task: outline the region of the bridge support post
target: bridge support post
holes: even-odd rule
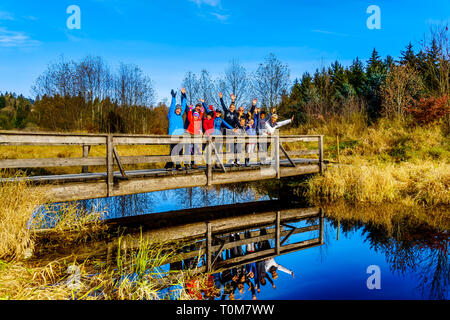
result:
[[[324,171],[324,162],[323,139],[323,135],[322,135],[320,136],[319,137],[319,164],[320,174],[322,175]]]
[[[106,152],[107,174],[107,196],[109,197],[113,195],[114,174],[113,149],[114,151],[113,140],[113,136],[109,133],[106,138]]]
[[[275,166],[276,174],[276,178],[279,179],[281,178],[280,165],[280,138],[277,134],[277,136],[274,136],[274,140],[273,144],[272,144],[274,148]]]
[[[319,224],[320,222],[319,229],[319,240],[320,244],[323,244],[324,242],[324,235],[323,237],[324,229],[324,224],[323,220],[324,215],[323,210],[321,207],[319,210]]]
[[[206,238],[207,242],[206,259],[207,268],[207,272],[210,272],[212,268],[212,226],[210,222],[207,222],[207,233]]]
[[[279,255],[280,255],[281,249],[281,223],[280,225],[281,219],[281,215],[280,211],[277,211],[276,214],[276,254]]]
[[[89,145],[84,145],[82,146],[83,148],[83,158],[87,158],[88,157],[91,146]],[[88,173],[88,166],[83,166],[82,169],[82,173]]]
[[[206,160],[205,158],[206,163],[206,167],[207,183],[208,186],[212,185],[212,178],[213,180],[212,173],[212,142],[211,137],[207,137],[206,154]]]

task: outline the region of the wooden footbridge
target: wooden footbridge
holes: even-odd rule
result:
[[[323,172],[327,163],[323,156],[323,135],[257,136],[200,136],[193,139],[185,136],[151,136],[147,135],[32,133],[0,131],[0,169],[50,168],[55,167],[82,167],[81,172],[76,174],[46,175],[12,178],[3,178],[3,180],[27,180],[37,189],[44,192],[47,202],[57,202],[118,196],[173,189],[215,185],[271,179]],[[5,159],[1,152],[2,146],[53,146],[79,146],[82,150],[82,157],[17,159]],[[145,145],[187,145],[191,143],[204,148],[203,154],[194,155],[152,155],[126,156],[120,155],[120,146]],[[194,159],[198,165],[196,169],[169,171],[163,169],[125,170],[125,165],[160,164],[171,161],[189,163]],[[244,152],[237,154],[226,154],[220,146],[231,143],[243,145],[249,144],[270,145],[269,151],[249,153]],[[233,160],[236,156],[243,163],[244,158],[250,158],[250,167],[235,167],[227,164],[227,160]],[[92,146],[102,146],[104,157],[90,157],[89,153]],[[106,172],[89,172],[89,167],[103,167]],[[261,159],[268,159],[268,164],[260,164]]]

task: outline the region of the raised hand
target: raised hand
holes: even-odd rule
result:
[[[199,102],[204,103],[206,101],[203,99],[199,99]]]
[[[230,96],[233,102],[236,100],[236,97],[234,93],[233,92]]]
[[[222,99],[223,97],[223,93],[221,92],[219,92],[219,98]]]
[[[254,100],[253,98],[252,104],[255,105],[256,105],[258,100],[256,97]]]
[[[171,93],[172,97],[176,98],[174,97],[176,97],[176,93],[172,88]]]
[[[184,96],[186,93],[186,88],[182,88],[181,91],[181,92]]]

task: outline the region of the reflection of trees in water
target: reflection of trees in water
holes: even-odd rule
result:
[[[448,287],[450,280],[450,266],[448,256],[449,241],[448,232],[436,229],[424,224],[406,217],[393,221],[394,228],[391,233],[381,226],[372,223],[362,224],[359,222],[344,220],[340,221],[341,230],[345,233],[351,232],[362,228],[362,233],[373,250],[384,253],[386,261],[389,265],[391,272],[404,276],[413,272],[418,276],[418,288],[424,297],[428,291],[428,297],[431,299],[447,299]],[[337,220],[333,220],[332,224],[337,226]]]
[[[197,187],[193,188],[177,189],[140,194],[120,196],[108,198],[89,200],[83,200],[78,202],[79,205],[86,208],[100,208],[107,211],[109,218],[115,218],[147,214],[162,211],[167,211],[181,209],[187,209],[236,203],[254,201],[261,199],[273,199],[267,195],[267,191],[263,184],[242,183],[244,184],[227,185],[216,187]]]

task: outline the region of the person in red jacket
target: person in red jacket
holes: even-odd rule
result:
[[[189,107],[189,111],[187,115],[189,121],[189,125],[187,129],[187,133],[189,136],[190,142],[185,149],[185,155],[191,155],[191,149],[193,150],[192,155],[201,155],[200,145],[197,143],[192,143],[194,138],[202,135],[202,128],[204,109],[201,103],[199,103],[195,106],[195,110],[192,106]],[[197,167],[194,160],[192,160],[191,165],[192,169],[196,169]],[[188,169],[189,165],[185,164],[186,169]]]
[[[206,114],[206,116],[203,121],[203,124],[204,134],[208,136],[212,135],[214,132],[214,122],[216,117],[216,113],[214,110],[212,105],[209,106],[210,111]]]

